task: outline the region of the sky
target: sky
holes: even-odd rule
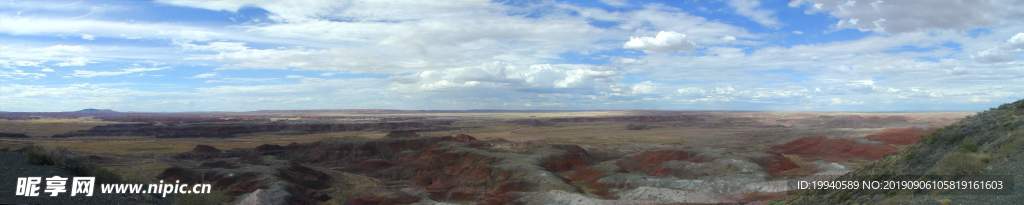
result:
[[[597,1],[465,0],[433,1],[411,0],[289,0],[24,1],[0,0],[0,111],[70,111],[88,108],[151,112],[281,110],[300,109],[439,109],[609,110],[628,109],[685,110],[830,111],[978,111],[1024,98],[1024,20],[1024,2],[1009,0],[812,0],[768,1],[746,0]]]

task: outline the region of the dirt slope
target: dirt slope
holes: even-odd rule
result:
[[[1010,175],[1018,181],[1024,173],[1024,116],[1024,100],[995,108],[964,119],[922,138],[920,142],[899,153],[868,165],[839,178],[857,180],[870,179],[882,175]],[[1018,204],[1024,197],[1024,183],[1014,183],[1012,192],[1001,194],[958,194],[923,192],[918,193],[902,192],[830,191],[811,191],[798,193],[787,200],[786,204]]]

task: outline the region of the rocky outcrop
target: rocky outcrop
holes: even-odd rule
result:
[[[178,166],[167,169],[159,178],[166,180],[179,180],[192,183],[203,180],[211,182],[239,200],[269,201],[263,196],[271,187],[280,186],[288,193],[286,203],[317,203],[333,199],[330,190],[347,190],[331,174],[319,170],[330,169],[380,180],[386,186],[354,192],[344,202],[348,204],[403,204],[421,201],[474,202],[486,204],[506,204],[520,197],[523,192],[555,190],[577,191],[577,187],[567,184],[558,172],[573,173],[590,165],[591,158],[585,149],[574,145],[514,145],[530,151],[520,153],[491,148],[514,142],[496,141],[484,142],[465,134],[441,137],[391,138],[367,140],[325,141],[307,144],[275,145],[264,145],[251,149],[222,151],[212,147],[201,145],[188,152],[179,155],[181,159],[202,160],[197,167],[186,167]],[[276,155],[270,159],[253,156]],[[597,179],[584,179],[593,182]]]
[[[808,137],[802,138],[783,144],[771,147],[771,151],[775,153],[798,155],[809,158],[816,159],[823,159],[833,161],[844,161],[852,159],[866,159],[875,160],[880,159],[885,156],[893,154],[897,152],[897,148],[887,144],[864,142],[853,139],[845,138],[833,138],[820,136]]]
[[[675,161],[682,161],[699,162],[708,161],[705,158],[698,156],[694,153],[682,150],[657,150],[644,152],[627,157],[618,161],[617,165],[624,170],[632,172],[641,172],[653,176],[663,176],[669,174],[668,168],[662,166],[664,162]]]
[[[548,158],[543,160],[543,167],[548,170],[554,172],[559,172],[578,169],[588,166],[592,160],[588,152],[582,148],[576,145],[551,145],[556,149],[562,150],[564,152],[556,155],[552,155]]]
[[[762,167],[766,172],[772,176],[781,176],[787,171],[796,169],[801,167],[797,163],[782,155],[778,153],[768,153],[762,156],[753,157],[753,161]]]

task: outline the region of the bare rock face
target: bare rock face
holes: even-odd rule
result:
[[[808,137],[798,139],[784,144],[774,146],[770,149],[776,153],[787,154],[791,154],[823,159],[833,161],[840,161],[852,159],[868,159],[875,160],[880,159],[885,156],[893,154],[897,152],[896,147],[887,144],[877,143],[867,143],[845,138],[832,138],[820,136]]]
[[[784,172],[795,169],[800,168],[800,166],[788,158],[778,153],[768,153],[763,156],[759,156],[754,158],[754,162],[763,167],[765,171],[769,174],[773,176],[778,176],[783,175]]]
[[[554,172],[561,172],[581,168],[586,166],[591,163],[592,159],[587,151],[576,145],[552,145],[555,149],[563,150],[563,154],[552,155],[543,162],[543,167],[548,170]]]
[[[414,183],[425,188],[433,199],[450,201],[454,200],[458,201],[477,200],[479,196],[486,194],[491,183],[499,183],[510,180],[512,173],[507,170],[496,169],[490,165],[496,162],[497,158],[468,151],[453,150],[442,147],[432,147],[415,156],[403,160],[416,174],[411,178]]]
[[[658,150],[654,151],[649,151],[636,154],[618,161],[617,165],[626,171],[637,172],[642,172],[652,176],[663,176],[669,173],[667,171],[662,165],[664,163],[670,161],[680,161],[701,162],[708,161],[705,158],[698,156],[694,153],[682,150]]]

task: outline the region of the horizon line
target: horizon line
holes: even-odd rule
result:
[[[524,113],[543,112],[609,112],[613,111],[628,112],[641,112],[645,111],[658,112],[724,112],[792,112],[796,113],[807,112],[834,113],[841,113],[845,112],[850,113],[944,113],[953,112],[957,113],[970,112],[980,112],[985,110],[885,110],[774,110],[770,109],[756,110],[726,109],[390,109],[368,108],[326,109],[278,109],[235,111],[222,111],[212,110],[202,111],[198,110],[188,111],[121,111],[110,109],[87,108],[73,111],[8,111],[0,110],[0,113],[87,113],[91,112],[96,113],[121,113],[126,114],[130,113],[151,114],[176,114],[199,113],[252,113],[285,112],[334,112],[357,111],[377,111],[410,112],[443,113],[450,112],[454,113],[463,112],[479,112],[483,113],[492,112],[496,113],[501,112],[520,112]]]

